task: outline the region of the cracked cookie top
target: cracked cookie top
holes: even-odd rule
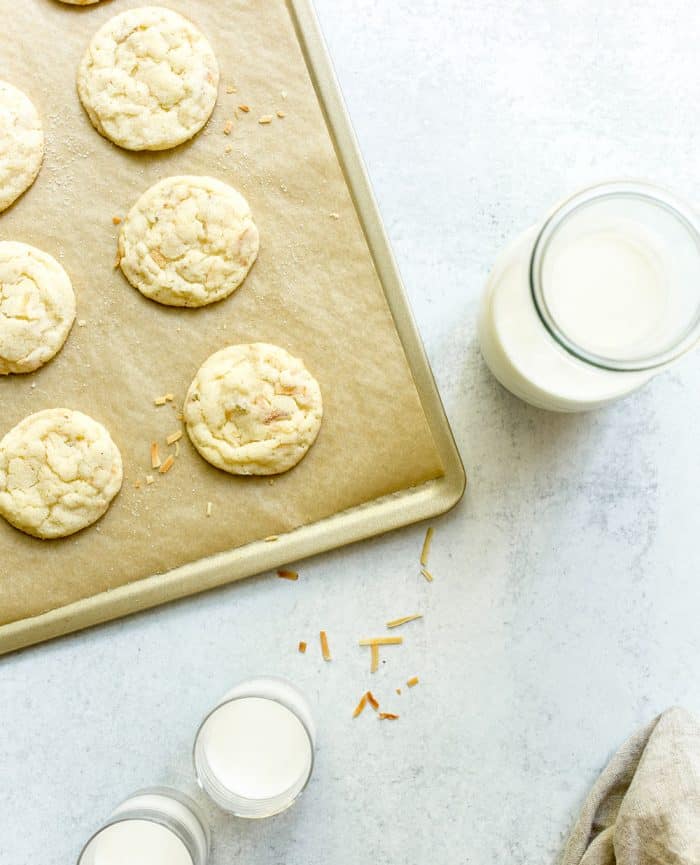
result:
[[[17,528],[31,535],[44,539],[60,538],[74,533],[92,524],[104,514],[121,487],[122,479],[122,460],[118,449],[104,426],[83,413],[62,408],[41,411],[25,418],[6,434],[0,442],[0,515]]]
[[[0,81],[0,211],[5,210],[33,183],[40,169],[44,153],[44,136],[41,122],[35,107],[25,94],[7,82]]]
[[[183,410],[187,431],[192,442],[203,458],[216,467],[236,475],[269,475],[287,471],[302,459],[317,437],[323,416],[322,398],[319,386],[302,361],[277,346],[264,343],[251,343],[227,347],[210,356],[198,371],[189,389]]]
[[[0,375],[15,373],[27,373],[37,369],[54,357],[64,344],[75,318],[76,302],[70,279],[59,263],[50,255],[30,245],[12,241],[0,241]]]
[[[109,20],[95,34],[79,66],[77,84],[80,98],[95,128],[114,143],[129,150],[161,150],[174,147],[190,138],[203,127],[213,110],[216,101],[219,76],[218,64],[209,42],[192,23],[174,11],[159,6],[147,6],[126,11]]]
[[[248,204],[243,196],[225,183],[207,176],[174,176],[161,181],[142,194],[123,222],[119,237],[119,259],[121,268],[130,283],[146,296],[163,304],[174,306],[200,307],[222,299],[232,293],[244,280],[257,256],[259,247],[259,235]]]

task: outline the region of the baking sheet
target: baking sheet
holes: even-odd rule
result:
[[[0,18],[5,26],[0,57],[0,75],[26,91],[43,116],[47,134],[46,162],[34,187],[0,218],[0,238],[27,241],[55,254],[73,278],[83,327],[75,327],[63,351],[52,363],[30,376],[0,380],[0,433],[31,412],[55,405],[84,410],[106,424],[125,457],[125,487],[104,519],[93,528],[63,541],[43,542],[25,536],[0,521],[0,624],[15,623],[80,601],[274,534],[281,534],[441,476],[443,467],[298,41],[290,9],[283,0],[169,1],[164,4],[192,18],[211,41],[222,71],[219,101],[208,127],[189,144],[159,154],[129,153],[114,146],[94,132],[75,95],[75,68],[93,32],[111,15],[144,3],[112,0],[80,9],[49,0],[0,0]],[[151,486],[136,490],[133,482],[149,473],[148,445],[180,427],[172,406],[153,407],[153,397],[172,390],[178,407],[195,370],[210,353],[228,343],[256,340],[275,342],[303,358],[323,387],[325,421],[316,445],[296,469],[275,479],[233,478],[204,464],[184,438],[175,468]],[[111,217],[124,214],[141,192],[163,176],[204,172],[230,182],[248,197],[261,233],[261,255],[246,283],[229,299],[204,310],[170,310],[145,299],[113,267],[117,229]],[[251,106],[248,114],[239,113],[229,137],[222,130],[240,103]],[[259,117],[281,110],[287,115],[264,127],[257,123]],[[173,597],[160,578],[156,596]]]

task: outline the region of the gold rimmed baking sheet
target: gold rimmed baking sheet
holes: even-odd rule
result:
[[[47,133],[46,160],[35,186],[0,217],[0,239],[18,239],[43,248],[61,261],[75,283],[79,319],[59,357],[37,373],[0,379],[0,435],[30,412],[63,405],[87,412],[108,426],[125,459],[125,487],[100,523],[66,540],[44,542],[24,536],[0,519],[0,652],[5,652],[236,579],[443,512],[460,499],[466,479],[395,268],[311,6],[306,0],[168,0],[163,4],[193,19],[211,41],[221,66],[218,106],[204,131],[180,148],[155,154],[126,152],[94,132],[75,95],[75,69],[92,34],[109,16],[144,3],[118,0],[80,8],[49,0],[0,0],[0,19],[4,22],[0,75],[25,91],[38,107]],[[178,410],[193,374],[208,354],[230,343],[261,340],[276,343],[302,358],[321,384],[326,409],[319,441],[297,468],[277,478],[234,478],[205,464],[183,436],[175,466],[166,476],[150,471],[149,442],[157,439],[166,453],[165,437],[179,429]],[[151,183],[173,174],[209,174],[232,184],[247,196],[261,232],[261,256],[243,286],[231,298],[203,310],[172,310],[142,298],[113,266],[118,228],[113,223]],[[153,397],[173,392],[175,401],[156,408]],[[257,123],[264,115],[273,115],[272,124]]]

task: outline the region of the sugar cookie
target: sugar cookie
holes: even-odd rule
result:
[[[44,136],[40,119],[35,107],[25,94],[9,83],[0,80],[0,211],[5,210],[33,183],[40,169],[44,153]]]
[[[119,239],[119,263],[129,282],[146,296],[163,304],[174,306],[199,307],[220,300],[233,292],[244,280],[257,256],[259,245],[259,235],[247,202],[235,189],[216,179],[204,176],[177,176],[164,179],[146,191],[135,204],[122,224]]]
[[[74,533],[92,524],[103,515],[120,489],[122,481],[122,462],[120,453],[104,426],[81,412],[59,408],[40,411],[25,418],[6,434],[0,442],[0,515],[17,528],[31,535],[45,539],[60,538]]]
[[[190,439],[200,454],[214,466],[232,474],[243,475],[269,475],[287,471],[300,461],[314,442],[320,429],[323,411],[320,387],[301,361],[279,347],[263,343],[232,345],[211,355],[198,371],[189,389],[184,406],[184,417]]]
[[[50,255],[30,245],[12,241],[0,241],[0,375],[32,372],[55,356],[62,347],[74,322],[76,311],[75,297],[70,279],[59,263]]]
[[[107,21],[95,34],[79,66],[77,82],[79,96],[95,128],[114,143],[129,150],[161,150],[175,147],[195,135],[209,119],[216,101],[219,76],[218,64],[208,41],[192,23],[174,11],[158,6],[144,6],[126,11]]]

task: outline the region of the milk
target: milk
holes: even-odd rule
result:
[[[116,808],[105,825],[87,844],[80,857],[78,865],[206,865],[209,841],[203,818],[194,802],[177,791],[166,788],[151,788],[133,795]]]
[[[695,231],[658,202],[624,195],[609,194],[587,201],[560,217],[554,227],[534,227],[519,237],[501,254],[487,282],[479,312],[478,333],[484,360],[498,380],[514,394],[538,407],[562,411],[576,411],[600,407],[641,387],[665,364],[697,341],[698,311],[700,307],[700,252]]]
[[[203,722],[196,737],[194,754],[196,773],[201,786],[221,808],[239,816],[257,818],[271,816],[287,808],[305,787],[313,768],[315,732],[309,709],[302,695],[285,680],[269,677],[243,683],[230,691]]]
[[[84,859],[85,865],[151,865],[192,865],[192,859],[183,842],[164,826],[144,820],[131,820],[110,825],[97,840],[90,859]]]
[[[541,408],[566,412],[597,408],[638,388],[652,377],[652,373],[612,372],[584,363],[561,347],[546,330],[533,304],[528,282],[529,256],[537,231],[533,228],[520,237],[502,254],[489,278],[479,311],[478,334],[482,354],[491,371],[504,387],[523,400]]]
[[[210,770],[224,787],[236,795],[244,798],[263,800],[282,795],[309,772],[311,761],[311,747],[307,733],[299,720],[289,709],[271,700],[253,697],[233,701],[225,705],[211,718],[206,730],[203,745]]]
[[[621,221],[602,230],[588,230],[569,240],[552,252],[545,268],[546,282],[552,286],[548,299],[553,316],[574,342],[599,354],[627,355],[634,352],[634,347],[645,345],[654,334],[660,320],[664,318],[669,300],[669,289],[664,268],[664,251],[655,247],[655,237],[644,235],[634,223]]]

